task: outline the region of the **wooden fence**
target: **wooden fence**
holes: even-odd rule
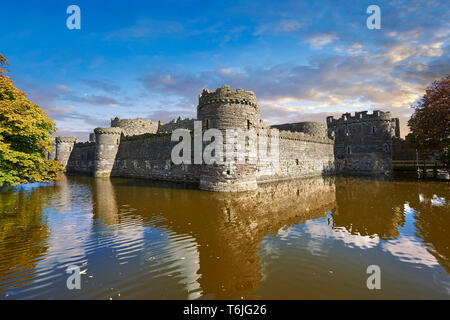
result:
[[[424,169],[428,171],[429,170],[436,170],[444,168],[443,164],[437,161],[409,160],[396,160],[392,161],[393,165],[393,169],[399,171],[417,171],[418,169],[422,170]]]

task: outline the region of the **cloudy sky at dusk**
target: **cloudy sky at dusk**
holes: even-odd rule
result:
[[[0,14],[0,52],[10,61],[9,74],[17,86],[24,91],[54,119],[60,135],[75,135],[85,141],[94,127],[109,126],[110,117],[133,118],[137,117],[166,121],[179,116],[195,118],[199,92],[204,88],[212,90],[225,84],[254,91],[258,99],[263,119],[269,124],[311,120],[325,122],[325,116],[364,110],[391,110],[394,116],[400,117],[402,136],[406,133],[406,122],[412,112],[410,105],[414,104],[431,82],[450,73],[450,7],[447,1],[255,1],[91,1],[19,1],[3,1]],[[68,30],[66,26],[66,7],[76,3],[81,9],[81,30]],[[381,9],[381,30],[370,30],[366,27],[367,7],[376,3]]]

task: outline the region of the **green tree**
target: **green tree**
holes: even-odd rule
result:
[[[414,113],[408,122],[413,138],[411,141],[413,145],[418,151],[420,155],[424,157],[432,155],[436,157],[448,167],[450,163],[450,76],[446,77],[434,82],[426,90],[426,92],[417,105]]]
[[[56,160],[45,160],[45,152],[51,149],[51,139],[52,135],[55,130],[55,124],[38,105],[28,100],[25,93],[15,87],[7,72],[6,68],[8,64],[7,60],[0,53],[0,186],[15,185],[23,183],[34,182],[51,181],[57,179],[64,170],[63,166]]]

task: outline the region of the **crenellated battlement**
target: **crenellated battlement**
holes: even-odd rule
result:
[[[355,115],[353,116],[349,113],[345,113],[338,119],[336,119],[332,116],[327,117],[327,125],[328,127],[359,122],[383,121],[390,121],[394,118],[391,118],[391,114],[389,111],[385,112],[378,110],[374,110],[372,114],[368,114],[368,111],[355,112]]]
[[[66,167],[68,161],[71,153],[73,150],[74,145],[76,144],[78,140],[76,137],[62,136],[59,136],[55,137],[55,160],[59,161],[61,163]]]
[[[75,146],[83,148],[84,147],[91,146],[95,146],[95,141],[86,141],[84,142],[77,142],[75,145]]]
[[[116,118],[111,118],[111,127],[123,128],[122,129],[125,136],[137,135],[145,133],[156,133],[159,126],[159,122],[155,122],[151,120],[141,119],[143,118],[129,119],[121,119],[118,117],[114,117]]]
[[[55,141],[58,145],[58,143],[75,143],[79,140],[75,137],[65,136],[57,136],[55,137]]]
[[[172,132],[173,130],[180,129],[186,129],[193,130],[194,126],[194,123],[195,119],[188,118],[184,119],[181,116],[176,119],[173,119],[167,123],[163,124],[162,122],[159,123],[158,132],[157,130],[158,133],[165,132]]]
[[[225,85],[220,88],[217,88],[216,91],[212,92],[210,90],[204,89],[202,93],[199,96],[199,102],[198,107],[199,109],[206,105],[210,104],[219,103],[229,103],[249,105],[257,108],[257,101],[255,93],[251,91],[247,91],[239,88],[236,89],[236,91],[231,91],[230,85]]]
[[[122,128],[114,127],[110,127],[104,128],[98,127],[94,129],[94,133],[97,134],[106,134],[117,135],[121,135],[123,132]]]
[[[151,133],[147,133],[139,135],[130,136],[124,137],[121,141],[125,142],[126,141],[137,141],[151,139],[161,139],[169,137],[169,140],[172,134],[172,132],[164,131],[165,132]],[[190,132],[190,130],[186,129],[187,130]]]
[[[114,117],[116,118],[111,118],[111,127],[120,127],[124,126],[128,124],[137,125],[145,123],[149,123],[150,124],[154,122],[151,120],[141,119],[143,118],[138,117],[134,119],[122,119],[118,117]]]

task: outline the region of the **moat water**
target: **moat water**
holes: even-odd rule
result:
[[[450,186],[448,182],[404,180],[382,181],[347,178],[315,178],[267,184],[255,191],[236,194],[221,194],[139,180],[113,179],[95,179],[87,177],[68,177],[63,180],[47,184],[32,184],[0,192],[0,299],[348,299],[450,299]],[[381,290],[367,289],[367,268],[370,264],[379,266],[381,273]],[[72,265],[81,267],[81,289],[68,290],[66,283],[69,275],[65,270]]]

